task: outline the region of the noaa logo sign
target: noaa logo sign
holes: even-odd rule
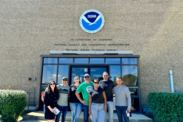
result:
[[[92,9],[90,10],[88,10],[83,13],[80,18],[80,25],[82,29],[86,32],[91,33],[95,33],[101,30],[104,25],[104,17],[102,13],[96,10]]]

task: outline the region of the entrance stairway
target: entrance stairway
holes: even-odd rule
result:
[[[33,112],[29,112],[23,115],[23,120],[18,121],[20,122],[47,122],[44,118],[44,112],[42,111],[35,111]],[[140,113],[132,113],[132,117],[130,117],[130,122],[153,122],[152,119]],[[66,117],[66,122],[71,122],[71,113],[72,112],[68,111]],[[114,122],[118,122],[118,119],[116,113],[114,113]],[[83,122],[83,111],[80,116],[80,122]]]

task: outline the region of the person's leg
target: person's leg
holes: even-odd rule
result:
[[[107,102],[105,114],[104,122],[107,122],[107,114],[108,104]]]
[[[98,122],[104,122],[105,118],[104,104],[101,104],[99,108],[99,110],[97,114],[98,114]]]
[[[62,107],[58,105],[58,107],[57,107],[60,112],[59,113],[56,117],[55,122],[59,122],[61,114],[62,108]]]
[[[91,108],[92,122],[97,122],[98,118],[98,105],[94,103],[92,103]]]
[[[70,103],[71,112],[72,116],[71,118],[71,122],[75,122],[75,114],[77,114],[77,113],[76,109],[77,111],[76,106],[78,104],[74,103]]]
[[[125,122],[129,122],[129,116],[128,118],[126,113],[127,109],[127,106],[122,106],[122,112],[124,119]]]
[[[77,103],[76,106],[76,111],[75,118],[75,122],[79,122],[79,117],[81,113],[82,109],[82,104],[81,103]]]
[[[88,122],[88,115],[89,117],[88,110],[89,110],[88,106],[84,105],[83,106],[84,118],[84,122]]]
[[[108,101],[107,104],[108,104],[108,108],[109,118],[109,122],[113,122],[113,112],[114,110],[113,101]]]
[[[119,122],[123,122],[122,111],[122,110],[120,106],[116,106],[116,110]]]
[[[66,114],[67,114],[68,106],[62,106],[62,122],[65,122]]]

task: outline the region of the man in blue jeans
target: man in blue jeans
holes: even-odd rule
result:
[[[84,122],[88,122],[89,110],[89,105],[88,107],[89,103],[89,93],[93,88],[93,82],[90,81],[90,76],[89,74],[85,74],[84,77],[85,82],[83,83],[77,88],[76,95],[79,101],[83,104],[84,118]],[[81,91],[83,98],[83,100],[81,99],[79,94]]]
[[[109,80],[109,76],[107,72],[103,72],[103,81],[102,79],[99,83],[99,87],[100,87],[105,91],[107,99],[107,106],[109,114],[109,122],[113,122],[113,111],[114,107],[113,102],[113,91],[114,85],[113,81]],[[105,122],[107,121],[106,115],[105,117]]]
[[[62,84],[57,85],[57,87],[59,91],[59,99],[57,100],[58,108],[60,111],[60,112],[56,117],[55,122],[59,122],[61,114],[62,114],[62,120],[61,118],[62,122],[65,122],[65,118],[67,113],[68,107],[68,96],[70,91],[70,87],[67,85],[68,81],[66,77],[63,77],[62,82]]]

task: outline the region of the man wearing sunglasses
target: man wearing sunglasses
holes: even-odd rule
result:
[[[84,122],[88,122],[88,120],[89,112],[88,114],[89,108],[89,93],[93,88],[93,83],[94,82],[90,81],[90,76],[89,74],[85,74],[84,77],[85,82],[84,82],[77,88],[76,95],[79,101],[83,104],[84,116]],[[81,99],[79,94],[81,91],[83,98],[84,99]]]
[[[107,99],[107,104],[109,116],[109,122],[113,122],[113,107],[114,109],[113,100],[113,88],[115,87],[113,81],[109,80],[109,76],[107,72],[103,72],[103,81],[102,79],[99,83],[99,86],[105,91]],[[105,122],[107,121],[106,116],[105,118]]]
[[[68,81],[69,80],[65,77],[63,77],[62,82],[62,84],[57,85],[57,87],[59,91],[59,99],[57,100],[58,108],[60,111],[60,112],[56,117],[55,122],[59,122],[61,114],[62,114],[61,120],[63,121],[61,122],[65,122],[65,118],[67,113],[68,107],[68,96],[70,91],[70,87],[67,85]]]

